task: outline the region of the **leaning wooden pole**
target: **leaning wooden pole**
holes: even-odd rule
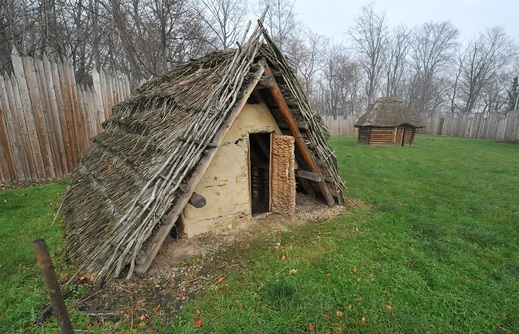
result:
[[[51,305],[57,318],[62,334],[74,333],[72,325],[70,321],[67,309],[64,302],[59,283],[56,277],[54,267],[51,260],[46,243],[44,239],[36,239],[33,243],[39,265],[46,284],[51,301]]]

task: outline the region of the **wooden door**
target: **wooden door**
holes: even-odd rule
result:
[[[396,133],[394,145],[399,146],[403,146],[403,142],[405,129],[403,128],[396,128]]]
[[[271,136],[271,157],[270,161],[271,189],[271,211],[286,216],[293,216],[295,213],[295,207],[296,197],[294,163],[295,159],[294,146],[294,137],[290,136],[273,134]]]

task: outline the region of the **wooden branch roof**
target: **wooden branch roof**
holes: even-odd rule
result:
[[[392,97],[384,97],[378,99],[369,109],[366,113],[362,115],[356,123],[354,127],[394,127],[406,124],[416,128],[424,127],[419,119],[418,115],[405,106],[400,99]]]
[[[267,34],[259,22],[251,37],[237,49],[229,49],[212,53],[177,68],[164,76],[150,80],[139,88],[125,101],[114,107],[112,116],[103,126],[103,131],[95,137],[91,146],[84,155],[72,176],[70,185],[64,197],[62,211],[66,224],[66,257],[78,267],[79,272],[90,275],[95,280],[118,277],[124,268],[129,264],[128,278],[136,270],[146,271],[169,231],[189,199],[227,131],[254,89],[262,95],[283,132],[294,136],[300,143],[296,152],[299,168],[320,174],[322,178],[315,186],[316,192],[321,192],[329,204],[343,201],[344,184],[339,175],[335,156],[327,142],[329,136],[321,117],[310,108],[307,98],[286,59]],[[137,258],[144,254],[147,258],[146,263],[137,264]],[[305,124],[304,130],[294,128],[293,124]],[[281,97],[276,95],[274,87],[278,87]],[[264,86],[261,82],[271,82]]]

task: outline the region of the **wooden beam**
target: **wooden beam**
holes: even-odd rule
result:
[[[300,170],[299,170],[296,172],[296,176],[309,180],[316,182],[320,182],[324,179],[323,178],[320,174],[308,171]]]
[[[299,129],[284,98],[283,94],[278,84],[274,81],[274,85],[270,89],[273,97],[290,129],[291,132],[294,137],[296,145],[303,157],[305,161],[312,171],[320,175],[319,169],[309,152],[300,133]],[[324,180],[322,180],[318,183],[321,191],[326,200],[328,205],[334,205],[335,201],[329,189]],[[266,76],[272,75],[270,70],[266,65],[265,72]]]
[[[146,258],[144,262],[135,267],[135,272],[140,273],[145,273],[150,267],[160,248],[174,226],[183,209],[190,199],[195,187],[202,177],[216,153],[217,149],[212,149],[209,153],[203,156],[194,171],[187,185],[187,191],[182,194],[175,202],[168,214],[170,220],[167,225],[162,225],[157,232],[146,250]],[[222,125],[215,135],[214,141],[219,146],[230,129],[232,124],[239,114],[263,74],[265,69],[265,64],[255,72],[252,80],[244,91],[244,94],[241,100],[237,101],[226,123]]]
[[[315,200],[316,198],[315,192],[312,186],[308,180],[303,178],[300,178],[299,181],[300,183],[303,187],[305,191],[311,198]]]
[[[196,208],[200,208],[205,206],[206,205],[206,201],[205,197],[193,191],[191,196],[187,202]],[[189,191],[189,186],[184,183],[179,186],[179,189],[184,193],[190,192]]]
[[[309,130],[309,123],[307,122],[297,122],[298,129],[302,131],[306,131]]]
[[[193,192],[188,202],[190,204],[196,208],[201,208],[205,206],[206,204],[206,198],[203,196],[195,192]]]
[[[260,80],[256,88],[259,89],[264,89],[271,88],[275,82],[275,81],[273,76],[263,76]]]
[[[297,126],[300,131],[305,131],[309,130],[309,126],[308,122],[296,122]],[[289,126],[290,125],[282,123],[284,124],[279,124],[279,127],[285,129],[289,129]]]

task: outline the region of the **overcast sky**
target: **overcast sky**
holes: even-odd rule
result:
[[[402,23],[408,26],[414,26],[426,22],[451,21],[460,32],[460,41],[471,39],[480,32],[484,32],[486,28],[498,25],[503,27],[508,35],[519,44],[519,0],[379,0],[374,3],[377,12],[385,11],[390,26],[394,27]],[[342,41],[348,28],[354,26],[354,20],[359,16],[362,6],[370,2],[361,0],[295,0],[295,11],[297,15],[297,19],[317,33],[332,37],[337,41]]]

